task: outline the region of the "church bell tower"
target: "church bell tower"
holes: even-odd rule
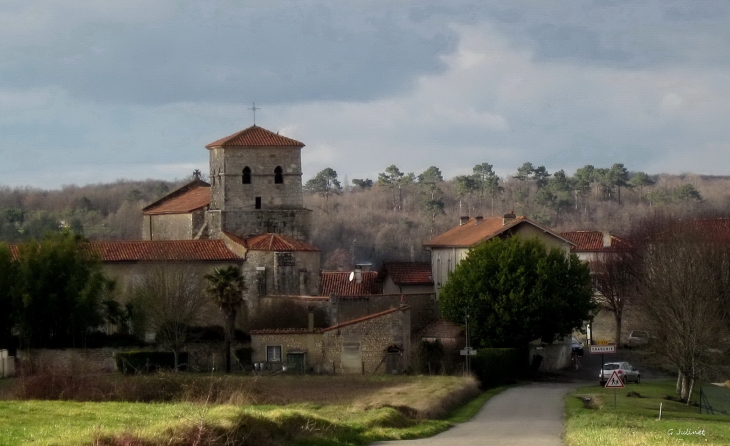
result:
[[[305,144],[254,125],[243,130],[211,143],[205,147],[209,150],[211,191],[210,204],[206,216],[210,238],[220,238],[222,231],[245,239],[257,234],[274,233],[292,237],[306,242],[310,241],[311,210],[303,208],[301,151]]]

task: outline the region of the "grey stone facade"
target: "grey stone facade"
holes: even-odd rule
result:
[[[211,237],[216,239],[221,231],[228,232],[241,237],[270,232],[291,236],[309,242],[311,216],[311,212],[303,207],[301,160],[301,147],[261,146],[227,146],[210,148],[210,159],[211,199],[208,214],[208,230]],[[249,170],[247,182],[244,178],[244,168]]]

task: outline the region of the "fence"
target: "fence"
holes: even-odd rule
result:
[[[704,413],[713,415],[730,416],[730,388],[723,385],[717,385],[705,382],[701,384],[699,391],[699,407],[700,413]]]

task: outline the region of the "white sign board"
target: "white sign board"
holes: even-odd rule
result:
[[[605,388],[624,388],[625,386],[624,382],[623,381],[619,376],[615,370],[614,370],[610,376],[606,383]]]
[[[467,348],[466,349],[460,350],[460,355],[465,356],[473,356],[477,355],[477,349]]]
[[[590,353],[593,354],[601,354],[616,353],[616,346],[615,344],[611,344],[609,345],[591,345],[590,348]]]

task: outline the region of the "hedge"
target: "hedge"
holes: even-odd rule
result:
[[[523,349],[509,348],[487,348],[483,349],[479,349],[477,355],[471,358],[471,368],[473,372],[481,382],[483,388],[489,388],[501,385],[515,382],[526,374],[528,364],[527,351]]]
[[[130,351],[117,353],[115,357],[116,361],[117,369],[124,374],[127,375],[138,373],[150,373],[163,370],[174,370],[174,354],[171,352],[149,351]],[[185,370],[188,359],[188,352],[180,352],[178,355],[178,370]]]

